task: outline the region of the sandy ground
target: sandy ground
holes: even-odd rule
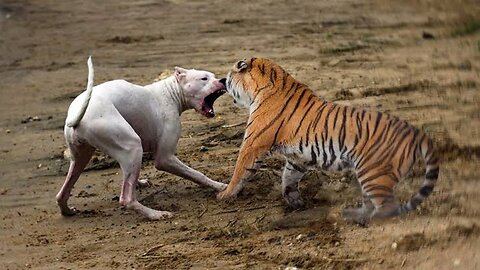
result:
[[[0,9],[0,269],[283,269],[288,266],[310,269],[480,269],[480,183],[479,179],[480,135],[480,7],[477,1],[418,0],[396,1],[287,1],[281,0],[233,1],[189,1],[185,0],[143,1],[17,1],[1,0]],[[339,214],[344,207],[360,203],[357,185],[350,177],[311,172],[302,181],[301,188],[307,203],[307,210],[292,212],[282,202],[280,190],[281,159],[275,156],[267,160],[268,167],[258,173],[234,203],[217,202],[213,191],[154,169],[151,161],[145,160],[142,176],[151,180],[155,185],[137,193],[144,204],[154,208],[175,211],[176,217],[170,220],[153,222],[118,207],[121,177],[117,166],[101,156],[95,160],[76,185],[70,203],[82,212],[68,219],[59,214],[54,197],[64,180],[68,162],[62,157],[65,146],[62,130],[67,108],[72,99],[84,89],[86,82],[86,60],[89,54],[94,56],[96,83],[121,78],[140,84],[149,83],[176,65],[210,70],[223,77],[235,61],[245,57],[262,56],[274,59],[298,79],[308,84],[324,98],[392,113],[423,129],[433,138],[444,156],[437,189],[415,213],[364,228],[346,223]],[[183,130],[178,149],[179,158],[217,181],[229,182],[243,134],[246,111],[233,106],[231,97],[225,95],[216,102],[216,118],[207,119],[190,110],[183,115]],[[419,167],[397,187],[398,198],[405,201],[419,188],[424,168]]]

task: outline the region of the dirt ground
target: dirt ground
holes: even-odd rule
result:
[[[21,1],[1,0],[0,9],[0,269],[283,269],[290,267],[311,269],[480,269],[480,111],[480,6],[476,0],[338,1],[236,0],[202,1],[175,0],[113,1]],[[81,211],[79,215],[67,218],[60,216],[54,197],[64,180],[68,164],[63,155],[65,145],[62,131],[68,105],[86,86],[87,56],[93,54],[96,83],[122,78],[138,84],[150,83],[161,74],[169,73],[175,65],[209,70],[223,77],[236,60],[253,56],[261,56],[273,59],[324,98],[391,113],[409,121],[429,134],[443,153],[443,161],[437,187],[420,209],[410,214],[363,228],[344,221],[340,214],[343,207],[359,204],[360,194],[353,178],[316,172],[308,173],[300,185],[308,207],[302,211],[290,211],[282,201],[280,189],[281,158],[275,156],[267,159],[268,167],[258,173],[234,203],[216,202],[214,192],[169,174],[156,171],[146,156],[141,176],[150,179],[155,185],[138,191],[139,199],[149,207],[174,211],[177,216],[171,220],[152,222],[118,206],[121,178],[118,166],[101,156],[95,159],[76,185],[69,203]],[[231,98],[226,94],[215,103],[217,117],[208,120],[192,111],[184,112],[182,136],[178,148],[179,158],[214,179],[229,182],[243,134],[247,111],[233,107]],[[417,191],[422,180],[423,166],[419,165],[397,188],[398,196],[403,202]]]

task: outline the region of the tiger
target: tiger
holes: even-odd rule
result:
[[[278,153],[286,158],[282,176],[282,195],[288,205],[296,209],[305,206],[297,184],[308,170],[317,169],[335,172],[352,171],[360,185],[362,194],[362,206],[357,208],[344,208],[343,213],[344,218],[358,224],[366,225],[373,220],[390,218],[416,209],[421,202],[431,194],[438,178],[439,170],[439,155],[430,138],[422,131],[394,116],[381,112],[339,104],[325,100],[318,96],[306,85],[296,80],[279,65],[268,59],[254,58],[237,61],[225,79],[226,89],[238,106],[248,108],[249,115],[243,140],[232,177],[226,189],[217,194],[218,199],[233,199],[242,188],[243,182],[255,173],[256,165],[267,154]],[[426,165],[425,179],[420,189],[407,203],[398,204],[394,198],[393,187],[408,174],[419,157],[423,159]]]

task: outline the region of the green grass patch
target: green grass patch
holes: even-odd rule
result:
[[[470,35],[475,33],[480,30],[480,20],[476,19],[471,19],[465,23],[453,32],[453,36],[461,36]]]

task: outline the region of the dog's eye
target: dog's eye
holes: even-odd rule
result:
[[[201,78],[202,81],[207,81],[209,79],[206,77]]]

